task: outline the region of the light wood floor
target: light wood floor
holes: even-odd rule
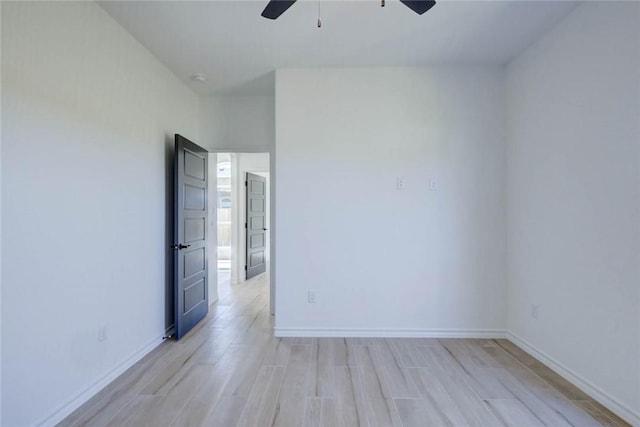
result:
[[[179,342],[166,342],[138,363],[62,422],[60,426],[351,426],[476,426],[480,427],[503,426],[627,426],[624,422],[507,340],[324,338],[273,338],[273,318],[268,313],[268,282],[263,276],[240,285],[221,287],[223,294],[204,321]]]

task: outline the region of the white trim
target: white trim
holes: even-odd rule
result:
[[[614,397],[579,374],[575,372],[546,353],[520,337],[511,331],[506,331],[508,339],[544,364],[555,372],[611,411],[629,423],[634,426],[640,426],[640,413],[636,412]]]
[[[166,332],[160,336],[153,339],[119,365],[113,369],[75,397],[39,421],[36,425],[40,427],[53,427],[93,397],[101,390],[152,351],[164,341]]]
[[[276,337],[345,337],[406,338],[506,338],[506,334],[505,330],[497,329],[391,329],[309,329],[287,328],[275,328],[274,333]]]

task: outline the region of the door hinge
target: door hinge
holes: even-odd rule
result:
[[[246,264],[244,268],[245,270],[246,272],[247,270],[247,266]]]
[[[245,185],[247,188],[248,184],[248,181],[245,181]]]
[[[245,229],[249,228],[248,227],[248,225],[245,221]]]

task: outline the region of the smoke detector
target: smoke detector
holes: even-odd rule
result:
[[[195,81],[203,83],[207,81],[208,80],[208,76],[204,74],[200,73],[196,73],[191,76],[191,79]]]

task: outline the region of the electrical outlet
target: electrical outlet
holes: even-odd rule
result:
[[[98,341],[101,342],[106,341],[108,336],[107,333],[107,325],[106,323],[102,323],[99,325],[98,336]]]
[[[429,189],[432,191],[436,191],[438,188],[438,183],[435,179],[431,179],[429,183]]]
[[[311,291],[308,291],[308,303],[316,303],[316,297],[315,292]]]
[[[536,304],[532,304],[531,307],[531,317],[536,320],[540,319],[539,318],[539,306]]]
[[[405,181],[403,177],[397,177],[397,183],[396,181],[397,186],[397,190],[401,190],[405,189]]]

